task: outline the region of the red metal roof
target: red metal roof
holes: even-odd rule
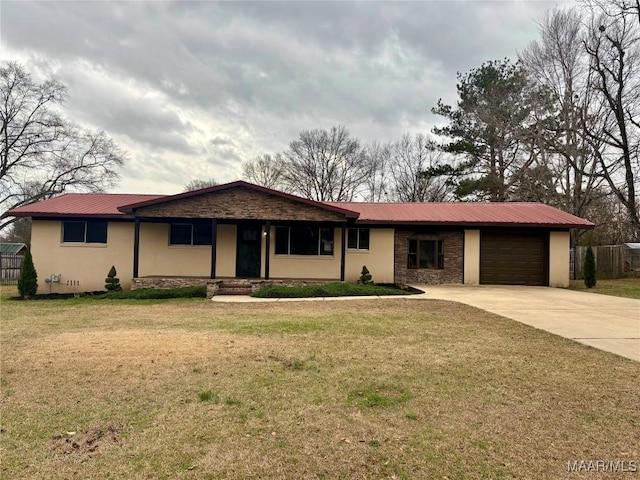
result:
[[[339,205],[345,208],[359,212],[358,223],[377,224],[409,224],[442,225],[491,226],[518,226],[570,228],[592,228],[595,224],[550,206],[538,203],[470,203],[466,202],[450,203],[382,203],[360,202],[331,202],[332,205]]]
[[[61,196],[27,205],[6,212],[3,216],[53,217],[58,216],[89,216],[112,217],[122,217],[126,215],[117,209],[121,206],[132,203],[146,201],[164,197],[160,195],[122,194],[87,193],[69,193]]]
[[[595,224],[547,205],[536,203],[384,203],[358,202],[317,202],[240,181],[171,196],[161,195],[78,193],[72,193],[17,208],[7,212],[2,216],[61,217],[81,217],[92,216],[112,218],[123,217],[131,217],[130,212],[135,208],[168,200],[184,198],[234,187],[241,186],[279,195],[293,200],[326,208],[343,213],[348,217],[357,217],[357,222],[363,224],[402,224],[484,226],[503,226],[565,228],[592,228]]]

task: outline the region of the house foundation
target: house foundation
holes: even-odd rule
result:
[[[147,277],[140,277],[132,279],[131,286],[132,290],[147,288],[164,289],[198,286],[206,286],[207,292],[207,299],[217,295],[248,295],[261,289],[268,286],[302,286],[319,285],[336,282],[336,279],[246,279],[231,278],[215,279],[201,277],[179,277],[157,276],[151,276]]]

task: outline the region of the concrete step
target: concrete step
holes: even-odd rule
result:
[[[239,281],[236,280],[232,281],[224,281],[220,284],[219,289],[217,292],[217,295],[248,295],[252,293],[252,287],[250,282],[244,281]]]

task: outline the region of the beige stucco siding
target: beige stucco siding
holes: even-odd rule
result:
[[[223,224],[217,226],[216,264],[216,277],[235,277],[236,271],[236,255],[237,233],[237,229],[236,225],[231,225]]]
[[[366,265],[376,283],[394,283],[394,229],[370,228],[370,243],[369,250],[355,250],[347,249],[345,260],[345,281],[350,282],[354,282],[358,280],[361,274],[362,267]],[[338,228],[338,235],[340,231]]]
[[[479,285],[480,275],[480,230],[464,230],[464,284],[475,285]]]
[[[169,245],[169,224],[159,223],[141,223],[140,228],[139,276],[210,276],[211,266],[211,246],[185,246]]]
[[[38,274],[38,293],[67,293],[104,290],[104,280],[112,265],[116,267],[118,277],[123,288],[129,288],[132,276],[133,260],[133,223],[108,222],[107,244],[62,243],[62,221],[34,220],[32,225],[31,248],[35,267]],[[50,278],[52,274],[61,276],[61,283],[45,284],[45,278]]]
[[[549,286],[554,287],[568,287],[569,285],[570,240],[570,236],[568,231],[551,231],[549,239]]]

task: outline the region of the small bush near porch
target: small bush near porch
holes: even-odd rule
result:
[[[640,373],[639,364],[470,307],[441,301],[410,299],[233,304],[220,304],[202,300],[124,301],[84,299],[61,301],[13,301],[3,298],[0,342],[2,419],[0,478],[183,478],[187,479],[252,478],[576,478],[567,463],[601,459],[626,462],[639,459]]]

